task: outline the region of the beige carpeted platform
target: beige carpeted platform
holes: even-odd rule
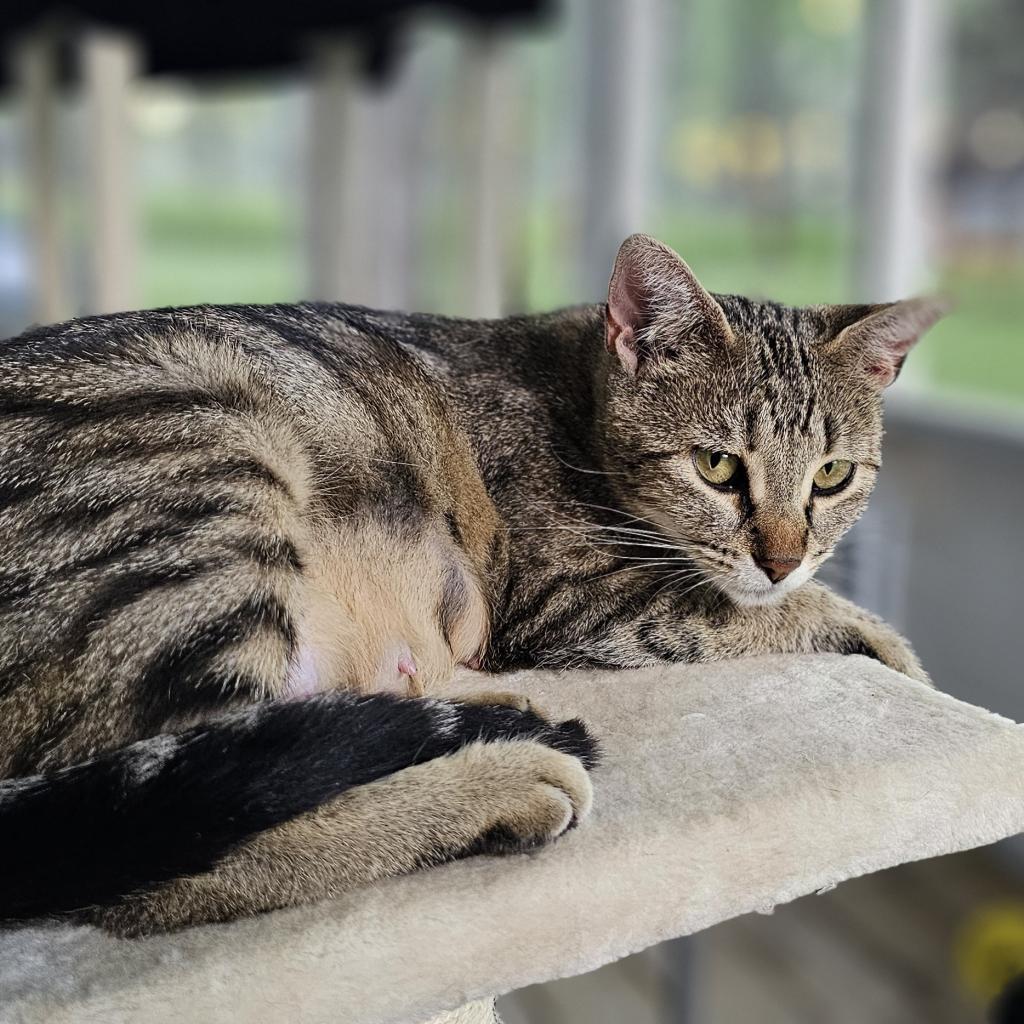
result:
[[[526,858],[470,860],[376,886],[343,901],[139,942],[123,942],[86,928],[39,926],[0,933],[0,1022],[39,1023],[333,1024],[417,1021],[477,997],[587,970],[667,938],[696,931],[723,919],[773,906],[872,870],[991,842],[1024,830],[1024,734],[1020,726],[915,684],[861,657],[771,658],[617,673],[528,673],[500,681],[503,688],[525,690],[554,713],[583,715],[603,741],[605,762],[595,775],[596,808],[587,824],[554,846]]]

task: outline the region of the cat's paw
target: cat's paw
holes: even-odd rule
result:
[[[580,718],[556,722],[545,717],[529,699],[515,694],[479,693],[467,699],[441,703],[458,710],[457,717],[459,734],[471,740],[534,740],[579,759],[589,768],[597,764],[599,757],[599,746]]]
[[[866,655],[911,678],[929,685],[934,685],[907,641],[888,625],[878,620],[867,619],[859,623],[851,632],[850,641],[843,653],[853,653]]]
[[[508,707],[521,712],[531,712],[544,719],[548,719],[548,714],[526,695],[505,691],[495,691],[485,690],[459,696],[455,700],[460,703],[488,706],[495,706]]]
[[[590,813],[593,800],[593,789],[589,775],[580,759],[540,742],[515,741],[471,745],[453,756],[460,761],[460,772],[470,779],[482,794],[478,808],[480,827],[478,835],[461,851],[464,856],[483,853],[501,854],[527,851],[549,843],[574,827]]]

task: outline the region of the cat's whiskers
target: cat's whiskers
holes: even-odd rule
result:
[[[556,460],[567,468],[586,474],[608,476],[627,476],[631,475],[625,471],[616,471],[604,469],[583,467],[574,465],[565,460],[557,451],[551,451]]]
[[[574,500],[547,502],[543,503],[527,498],[529,504],[534,508],[544,511],[545,504],[555,515],[559,515],[566,519],[590,526],[606,528],[635,528],[635,524],[643,522],[654,528],[650,531],[645,531],[664,537],[664,533],[654,521],[642,516],[626,512],[622,509],[590,502]],[[578,516],[572,516],[558,510],[559,505],[568,506],[574,509],[590,509],[601,512],[610,513],[620,518],[621,522],[616,524],[605,524],[583,519]]]
[[[652,596],[650,600],[654,601],[665,591],[681,583],[691,579],[695,576],[699,577],[693,585],[675,596],[680,598],[701,586],[714,584],[711,576],[703,570],[699,569],[690,572],[681,571],[669,574],[669,578]]]
[[[367,457],[367,461],[385,465],[390,465],[417,468],[424,468],[416,463],[415,463],[370,456]]]
[[[692,560],[686,557],[662,557],[617,555],[616,559],[630,564],[611,570],[598,579],[633,569],[647,570],[656,577],[670,576],[675,582],[696,577],[703,579],[707,577],[707,571],[693,564]]]
[[[540,532],[560,530],[565,531],[567,530],[590,534],[606,533],[625,538],[623,542],[628,542],[630,538],[640,538],[651,541],[660,541],[660,546],[674,549],[677,545],[663,535],[657,535],[652,532],[628,529],[623,529],[596,524],[585,525],[564,524],[553,526],[516,527],[512,532]]]
[[[585,502],[580,503],[583,507],[593,509],[599,511],[610,512],[620,516],[624,517],[626,523],[631,524],[642,522],[654,527],[657,532],[663,533],[658,523],[648,518],[638,514],[627,513],[623,510],[603,505]]]
[[[598,531],[570,525],[557,526],[536,528],[539,530],[563,532],[571,535],[579,539],[583,545],[596,550],[599,545],[623,544],[623,541],[601,540]]]
[[[550,523],[557,518],[564,520],[547,526],[520,527],[519,532],[539,532],[559,530],[573,534],[589,542],[592,538],[603,534],[616,539],[620,543],[637,543],[640,539],[657,542],[649,546],[670,549],[677,548],[663,533],[627,526],[598,523],[570,515],[558,510],[548,514],[538,503],[534,502],[533,506],[546,515]]]
[[[569,527],[552,527],[546,529],[557,530],[561,529],[580,538],[584,545],[593,549],[646,549],[665,553],[659,556],[632,555],[621,553],[611,555],[616,559],[628,561],[643,561],[652,564],[692,564],[693,560],[689,555],[666,543],[650,543],[636,540],[629,537],[621,538],[613,536],[603,538],[598,530],[588,533]],[[674,551],[681,551],[677,554],[670,554]]]
[[[584,518],[580,515],[573,515],[556,506],[567,506],[578,512],[591,506],[577,501],[551,502],[545,504],[535,501],[529,503],[536,509],[544,513],[549,520],[559,518],[565,521],[579,524],[587,527],[600,528],[605,526],[619,528],[629,528],[629,524],[634,521],[627,517],[623,524],[604,524],[594,520]]]
[[[643,559],[640,564],[627,565],[612,569],[607,572],[589,578],[588,582],[592,582],[627,572],[642,570],[650,571],[662,567],[662,563],[656,560]],[[664,563],[664,566],[669,569],[673,569],[672,563]],[[672,571],[686,572],[692,570],[674,570]]]
[[[620,547],[626,549],[633,548],[654,550],[679,553],[680,549],[664,543],[652,543],[614,537],[603,538],[599,536],[590,539],[590,543],[596,544],[608,547]],[[676,558],[689,556],[682,552],[671,556]]]
[[[681,551],[679,540],[687,544],[692,544],[688,537],[675,538],[660,530],[649,530],[632,526],[622,526],[614,524],[593,524],[589,527],[595,532],[601,532],[621,537],[628,541],[629,538],[638,538],[654,542],[658,546]],[[693,546],[699,546],[699,542],[693,541]]]
[[[657,523],[640,515],[630,513],[618,508],[600,504],[575,500],[558,502],[549,502],[548,505],[566,505],[581,509],[588,509],[613,514],[621,518],[623,525],[628,525],[643,522],[655,528],[655,532],[664,535]],[[532,502],[535,507],[539,507],[539,502]]]
[[[689,587],[676,596],[681,599],[701,586],[708,585],[712,589],[717,591],[720,597],[724,597],[725,595],[721,588],[715,586],[717,580],[710,576]]]
[[[559,503],[531,501],[531,505],[545,516],[552,525],[520,528],[525,531],[564,532],[579,539],[581,543],[597,553],[608,554],[613,548],[654,550],[666,553],[656,557],[615,553],[614,558],[631,564],[612,569],[595,579],[601,579],[632,570],[669,571],[674,578],[662,588],[697,576],[695,587],[712,582],[712,576],[707,570],[695,565],[693,555],[668,536],[652,521],[641,515],[632,515],[615,508],[595,503],[568,501]],[[604,523],[588,520],[551,505],[566,505],[575,510],[588,508],[601,513],[612,513],[622,518],[622,523]],[[704,556],[715,563],[715,567],[727,573],[734,568],[708,552],[703,544],[695,540],[692,545],[701,549]],[[647,529],[640,523],[645,523],[655,529]]]

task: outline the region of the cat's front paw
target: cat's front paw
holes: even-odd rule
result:
[[[879,620],[865,618],[849,631],[848,640],[844,643],[843,653],[866,655],[911,678],[929,685],[933,685],[930,678],[907,641],[889,626]]]
[[[509,707],[521,712],[531,712],[544,719],[548,718],[547,714],[534,702],[527,695],[506,691],[493,691],[487,690],[461,695],[453,699],[460,703],[487,706]]]
[[[443,703],[459,709],[459,732],[468,738],[487,740],[535,740],[559,751],[580,759],[588,769],[598,764],[600,753],[598,743],[580,719],[553,721],[530,698],[517,694],[502,692],[480,692]]]
[[[482,826],[477,836],[462,852],[466,856],[480,853],[501,854],[527,851],[549,843],[574,827],[591,813],[593,790],[588,772],[581,759],[540,742],[513,741],[472,745],[454,756],[462,761],[462,770],[483,784],[487,794],[479,809]]]

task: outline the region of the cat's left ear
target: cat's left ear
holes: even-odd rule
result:
[[[647,235],[633,234],[625,240],[618,251],[609,285],[606,313],[606,346],[629,374],[635,375],[643,364],[655,362],[671,345],[693,340],[728,343],[733,336],[723,311],[715,300],[700,284],[686,263],[669,247]],[[655,333],[655,320],[661,317],[671,324],[672,338],[658,338]]]
[[[866,307],[833,307],[837,320],[847,323],[833,338],[823,344],[823,350],[856,360],[861,370],[880,387],[887,387],[896,379],[910,350],[927,330],[950,311],[951,304],[947,299],[937,296],[928,296]]]

